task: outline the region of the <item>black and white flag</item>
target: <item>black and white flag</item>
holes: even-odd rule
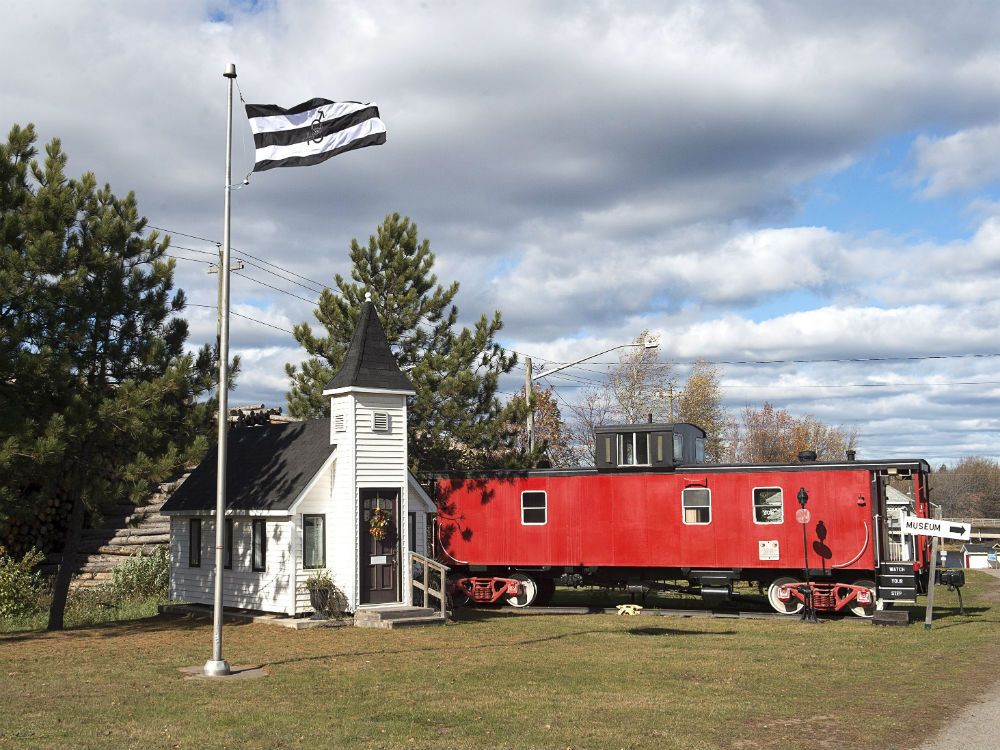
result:
[[[379,112],[375,103],[335,102],[320,98],[315,98],[289,109],[284,109],[275,105],[245,105],[255,144],[255,163],[253,171],[258,172],[278,167],[303,166],[318,164],[340,153],[368,146],[384,144],[386,139],[385,125],[379,118]]]

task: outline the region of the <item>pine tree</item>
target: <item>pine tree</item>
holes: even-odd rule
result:
[[[119,199],[88,172],[78,179],[65,178],[66,157],[57,139],[46,145],[44,162],[35,161],[35,131],[14,126],[5,145],[0,145],[0,449],[0,470],[6,479],[0,489],[0,523],[9,530],[35,522],[42,508],[58,508],[65,531],[62,561],[55,582],[48,628],[62,629],[65,604],[85,514],[100,515],[103,508],[126,497],[138,501],[152,483],[208,446],[204,434],[211,434],[212,404],[197,403],[195,397],[211,385],[212,354],[206,347],[196,356],[183,353],[188,325],[176,315],[184,308],[184,293],[173,290],[173,261],[163,258],[169,242],[153,233],[143,237],[146,222],[139,214],[134,194]]]
[[[499,310],[490,319],[483,315],[472,328],[457,329],[458,312],[453,300],[459,289],[458,281],[442,287],[433,272],[434,256],[426,239],[419,241],[417,225],[396,213],[387,216],[365,247],[353,239],[350,246],[351,282],[337,274],[334,279],[336,291],[324,290],[314,314],[327,335],[316,335],[308,322],[294,326],[294,335],[310,357],[299,365],[285,364],[292,384],[287,394],[290,415],[309,419],[329,414],[329,399],[322,396],[323,388],[341,366],[367,292],[371,298],[400,367],[408,375],[418,395],[409,402],[409,452],[411,469],[418,471],[526,465],[534,460],[517,447],[516,424],[523,416],[523,404],[509,403],[503,407],[497,398],[498,377],[514,368],[517,356],[508,354],[495,340],[503,325]]]

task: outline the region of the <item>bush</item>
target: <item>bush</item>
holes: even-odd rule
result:
[[[122,601],[133,599],[157,597],[165,600],[168,594],[169,576],[169,555],[165,548],[158,548],[150,555],[143,555],[139,552],[129,558],[114,569],[111,585],[113,597]]]
[[[0,619],[7,619],[30,614],[39,609],[39,600],[44,590],[41,574],[35,569],[44,558],[43,553],[33,548],[19,560],[8,555],[4,549],[0,546]]]

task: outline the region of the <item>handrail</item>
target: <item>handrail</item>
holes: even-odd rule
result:
[[[423,572],[422,581],[413,578],[411,586],[421,590],[423,598],[423,606],[427,607],[429,603],[429,597],[437,597],[439,604],[439,611],[443,617],[447,617],[447,598],[446,594],[448,566],[414,551],[409,551],[411,571],[415,563],[421,565]],[[433,588],[430,583],[430,573],[432,569],[438,572],[439,585]],[[411,606],[413,593],[411,588],[410,594]]]

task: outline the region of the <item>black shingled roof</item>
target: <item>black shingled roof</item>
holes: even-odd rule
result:
[[[325,386],[325,390],[352,387],[414,392],[412,384],[400,370],[388,343],[383,329],[371,301],[365,301],[347,353],[340,369],[330,382]]]
[[[234,510],[287,510],[316,474],[335,449],[330,443],[330,424],[328,418],[309,421],[230,430],[228,439],[227,458],[227,508]],[[164,505],[162,511],[214,511],[216,503],[217,450],[213,449]]]

